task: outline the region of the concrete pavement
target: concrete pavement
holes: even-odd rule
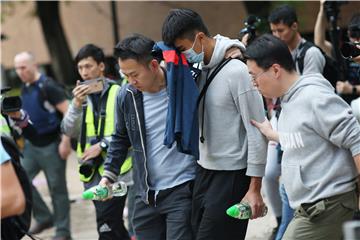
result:
[[[77,163],[74,151],[67,161],[67,183],[71,204],[71,224],[72,238],[75,240],[94,240],[98,239],[96,228],[95,214],[95,210],[91,201],[85,201],[80,198],[83,190],[82,184],[79,179],[77,172]],[[267,240],[276,224],[275,218],[269,208],[269,213],[265,217],[250,221],[246,238],[246,240]],[[49,207],[52,208],[51,203],[51,199],[48,190],[44,174],[40,173],[34,180],[34,183]],[[55,232],[53,227],[36,236],[38,239],[47,240],[51,240],[51,238]],[[24,236],[23,240],[29,240],[30,238]]]

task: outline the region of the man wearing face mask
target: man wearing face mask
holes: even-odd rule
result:
[[[266,140],[262,137],[260,132],[250,124],[250,119],[255,118],[265,120],[265,114],[262,99],[258,91],[253,87],[246,65],[238,60],[231,60],[215,75],[217,67],[223,63],[227,49],[231,46],[243,47],[241,42],[218,35],[212,38],[200,16],[194,11],[187,9],[175,9],[170,11],[163,24],[162,35],[165,44],[174,46],[185,55],[188,61],[201,63],[202,71],[199,80],[199,90],[204,93],[199,105],[200,142],[199,147],[200,152],[199,167],[194,183],[192,213],[192,225],[195,239],[244,239],[246,233],[248,220],[234,219],[226,215],[226,209],[242,200],[248,202],[252,211],[252,218],[258,218],[264,205],[260,192],[262,175],[264,175],[267,146]],[[203,90],[211,75],[215,76],[205,92]]]

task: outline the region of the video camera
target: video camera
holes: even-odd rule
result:
[[[242,38],[245,34],[249,34],[249,39],[248,37],[247,45],[249,45],[256,37],[256,31],[258,27],[261,22],[261,19],[258,17],[254,15],[249,15],[245,20],[244,22],[245,28],[241,29],[239,33],[240,38]]]
[[[341,6],[348,3],[348,1],[325,1],[324,6],[324,7],[328,20],[335,19],[337,19],[340,9]]]
[[[22,105],[22,102],[20,97],[18,96],[3,96],[7,94],[4,94],[8,92],[12,89],[9,87],[5,87],[1,89],[1,112],[5,113],[16,112],[20,110]]]
[[[350,60],[359,56],[360,56],[360,49],[356,46],[360,46],[360,43],[346,42],[342,45],[341,49],[341,53],[343,57],[344,58]]]

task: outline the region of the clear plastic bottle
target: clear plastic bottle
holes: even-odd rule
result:
[[[120,181],[112,184],[110,187],[97,185],[83,192],[82,197],[86,200],[100,200],[104,199],[108,197],[118,197],[126,195],[127,191],[127,186],[125,182]]]
[[[227,209],[226,213],[230,216],[235,218],[242,219],[250,219],[252,215],[252,213],[250,205],[246,202],[241,202],[239,203],[234,205]],[[261,215],[259,216],[261,217],[265,216],[267,214],[268,210],[267,206],[265,204]]]

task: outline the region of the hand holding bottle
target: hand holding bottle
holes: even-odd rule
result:
[[[83,196],[82,194],[83,199],[90,200],[105,200],[109,199],[113,197],[118,197],[126,195],[127,191],[127,186],[125,182],[120,181],[112,184],[113,185],[107,184],[109,185],[101,184],[97,185],[83,192]]]

